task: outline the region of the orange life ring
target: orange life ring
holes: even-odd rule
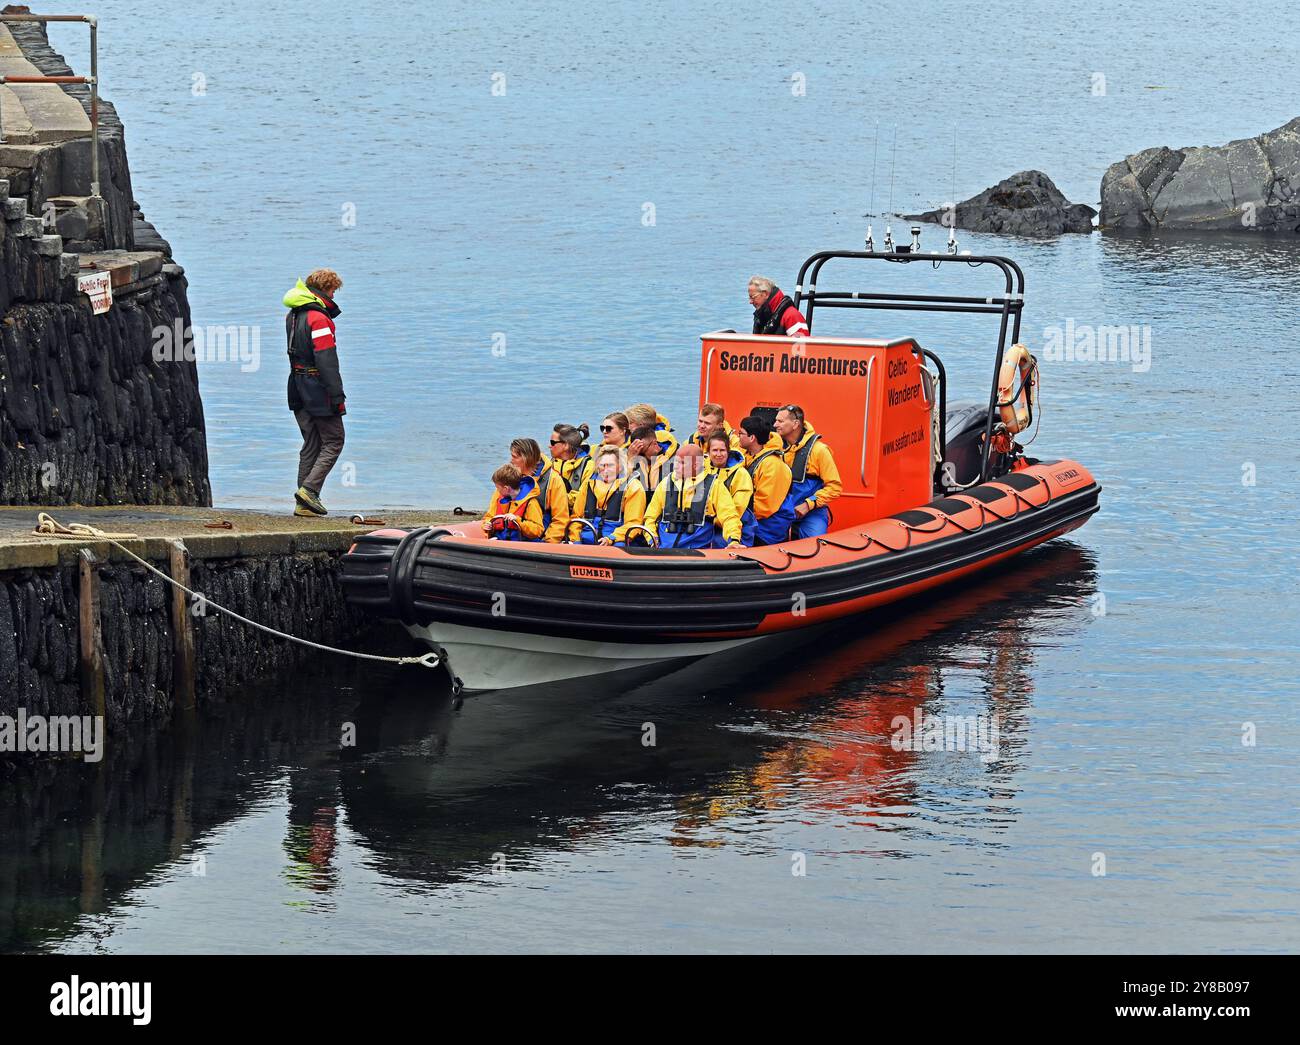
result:
[[[1017,342],[1009,348],[1003,359],[998,382],[998,403],[1001,419],[1010,435],[1024,431],[1031,422],[1033,409],[1037,404],[1037,388],[1038,384],[1037,361],[1023,344]],[[1012,399],[1017,383],[1021,386],[1019,393]]]

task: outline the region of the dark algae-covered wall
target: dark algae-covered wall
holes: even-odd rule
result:
[[[155,331],[190,328],[185,276],[167,244],[144,218],[133,197],[122,126],[112,105],[100,98],[100,200],[92,197],[87,87],[70,85],[15,86],[7,89],[27,107],[28,123],[15,122],[11,105],[0,150],[0,451],[0,504],[211,504],[204,422],[196,364],[180,351],[161,361],[154,358]],[[49,46],[43,29],[33,22],[0,25],[0,70],[10,75],[18,62],[29,75],[72,75],[72,70]],[[113,288],[112,307],[98,315],[78,286],[79,275],[108,272]]]

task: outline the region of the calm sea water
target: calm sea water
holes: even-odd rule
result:
[[[707,663],[667,677],[474,698],[455,708],[439,679],[329,665],[286,691],[233,701],[185,732],[117,754],[101,773],[73,769],[11,793],[0,812],[0,948],[81,951],[471,950],[1288,951],[1300,944],[1295,510],[1281,482],[1292,475],[1300,388],[1293,327],[1300,252],[1289,240],[1075,237],[1042,243],[963,234],[962,247],[1015,257],[1028,274],[1025,338],[1036,349],[1065,326],[1136,325],[1150,332],[1151,364],[1046,361],[1040,453],[1081,459],[1104,483],[1103,511],[1081,531],[939,601],[853,622],[830,640],[740,663]],[[288,507],[297,439],[284,404],[280,296],[299,274],[326,263],[345,275],[340,330],[355,486],[328,485],[326,501],[341,508],[477,504],[508,439],[647,399],[685,428],[693,417],[699,332],[748,324],[745,280],[758,271],[790,286],[801,259],[818,248],[860,246],[869,210],[904,212],[972,194],[1017,169],[1044,168],[1072,200],[1095,204],[1104,167],[1139,147],[1217,143],[1275,127],[1297,114],[1285,89],[1297,17],[1159,3],[1064,10],[1053,4],[1003,5],[974,20],[960,3],[774,7],[760,19],[731,5],[415,6],[403,21],[390,4],[207,6],[103,5],[103,85],[126,122],[137,197],[188,270],[196,324],[262,326],[261,368],[206,364],[202,373],[215,499],[224,506]],[[957,399],[984,391],[994,332],[984,322],[875,316],[865,326],[823,316],[819,331],[917,337],[947,360]],[[891,720],[915,712],[999,716],[1002,756],[893,750]],[[951,265],[881,273],[899,289],[988,286],[981,273]],[[356,725],[357,748],[338,748],[344,723]],[[84,44],[57,33],[75,65]]]

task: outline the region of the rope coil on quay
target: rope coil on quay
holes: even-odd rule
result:
[[[432,669],[440,664],[440,656],[432,651],[420,656],[393,657],[347,650],[318,643],[274,629],[245,617],[184,586],[123,545],[120,540],[139,539],[137,534],[107,532],[84,523],[61,524],[46,512],[38,513],[37,527],[31,532],[39,536],[82,541],[100,541],[110,544],[177,589],[232,618],[272,636],[318,650],[365,660],[405,665],[415,663]]]

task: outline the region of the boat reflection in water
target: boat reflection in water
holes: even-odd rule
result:
[[[113,745],[100,765],[45,766],[6,787],[14,799],[0,805],[0,951],[92,946],[112,933],[112,915],[140,904],[143,888],[192,874],[206,851],[248,823],[286,815],[280,838],[281,881],[296,906],[328,911],[338,902],[341,865],[363,863],[409,893],[490,875],[504,861],[515,870],[576,846],[619,846],[630,833],[650,831],[680,847],[731,845],[750,852],[768,844],[751,823],[767,813],[851,829],[848,851],[899,856],[924,835],[973,832],[986,842],[1011,821],[1033,687],[1035,646],[1063,640],[1087,625],[1096,572],[1091,554],[1065,540],[1046,545],[927,602],[897,604],[874,616],[857,617],[758,660],[739,651],[636,683],[623,676],[453,699],[442,673],[330,665],[297,680],[293,692],[241,697],[148,742]],[[899,749],[894,721],[920,713],[999,716],[1000,757]],[[247,913],[216,890],[198,889],[186,903],[210,903],[203,924],[237,923]],[[222,871],[263,890],[264,856]],[[905,848],[895,831],[913,832]],[[339,747],[350,731],[356,746]]]
[[[747,844],[745,831],[728,835],[716,826],[754,810],[790,808],[811,819],[823,816],[884,831],[925,826],[914,814],[933,802],[940,818],[954,788],[984,792],[990,817],[1007,818],[1025,741],[1027,708],[1032,698],[1034,632],[1082,628],[1095,577],[1092,555],[1074,544],[1064,542],[1035,550],[1013,564],[947,590],[938,601],[893,606],[880,615],[854,619],[757,660],[741,651],[712,657],[622,691],[597,679],[470,697],[457,715],[406,700],[375,709],[382,716],[354,756],[365,772],[347,766],[340,776],[349,823],[385,874],[413,881],[439,882],[488,873],[504,859],[517,868],[529,855],[671,814],[671,843],[681,845]],[[910,750],[896,743],[896,718],[917,713],[998,717],[998,756]],[[976,681],[981,706],[949,705],[944,688],[959,675]],[[888,853],[889,839],[862,837],[862,851]],[[654,746],[643,742],[653,727]]]

